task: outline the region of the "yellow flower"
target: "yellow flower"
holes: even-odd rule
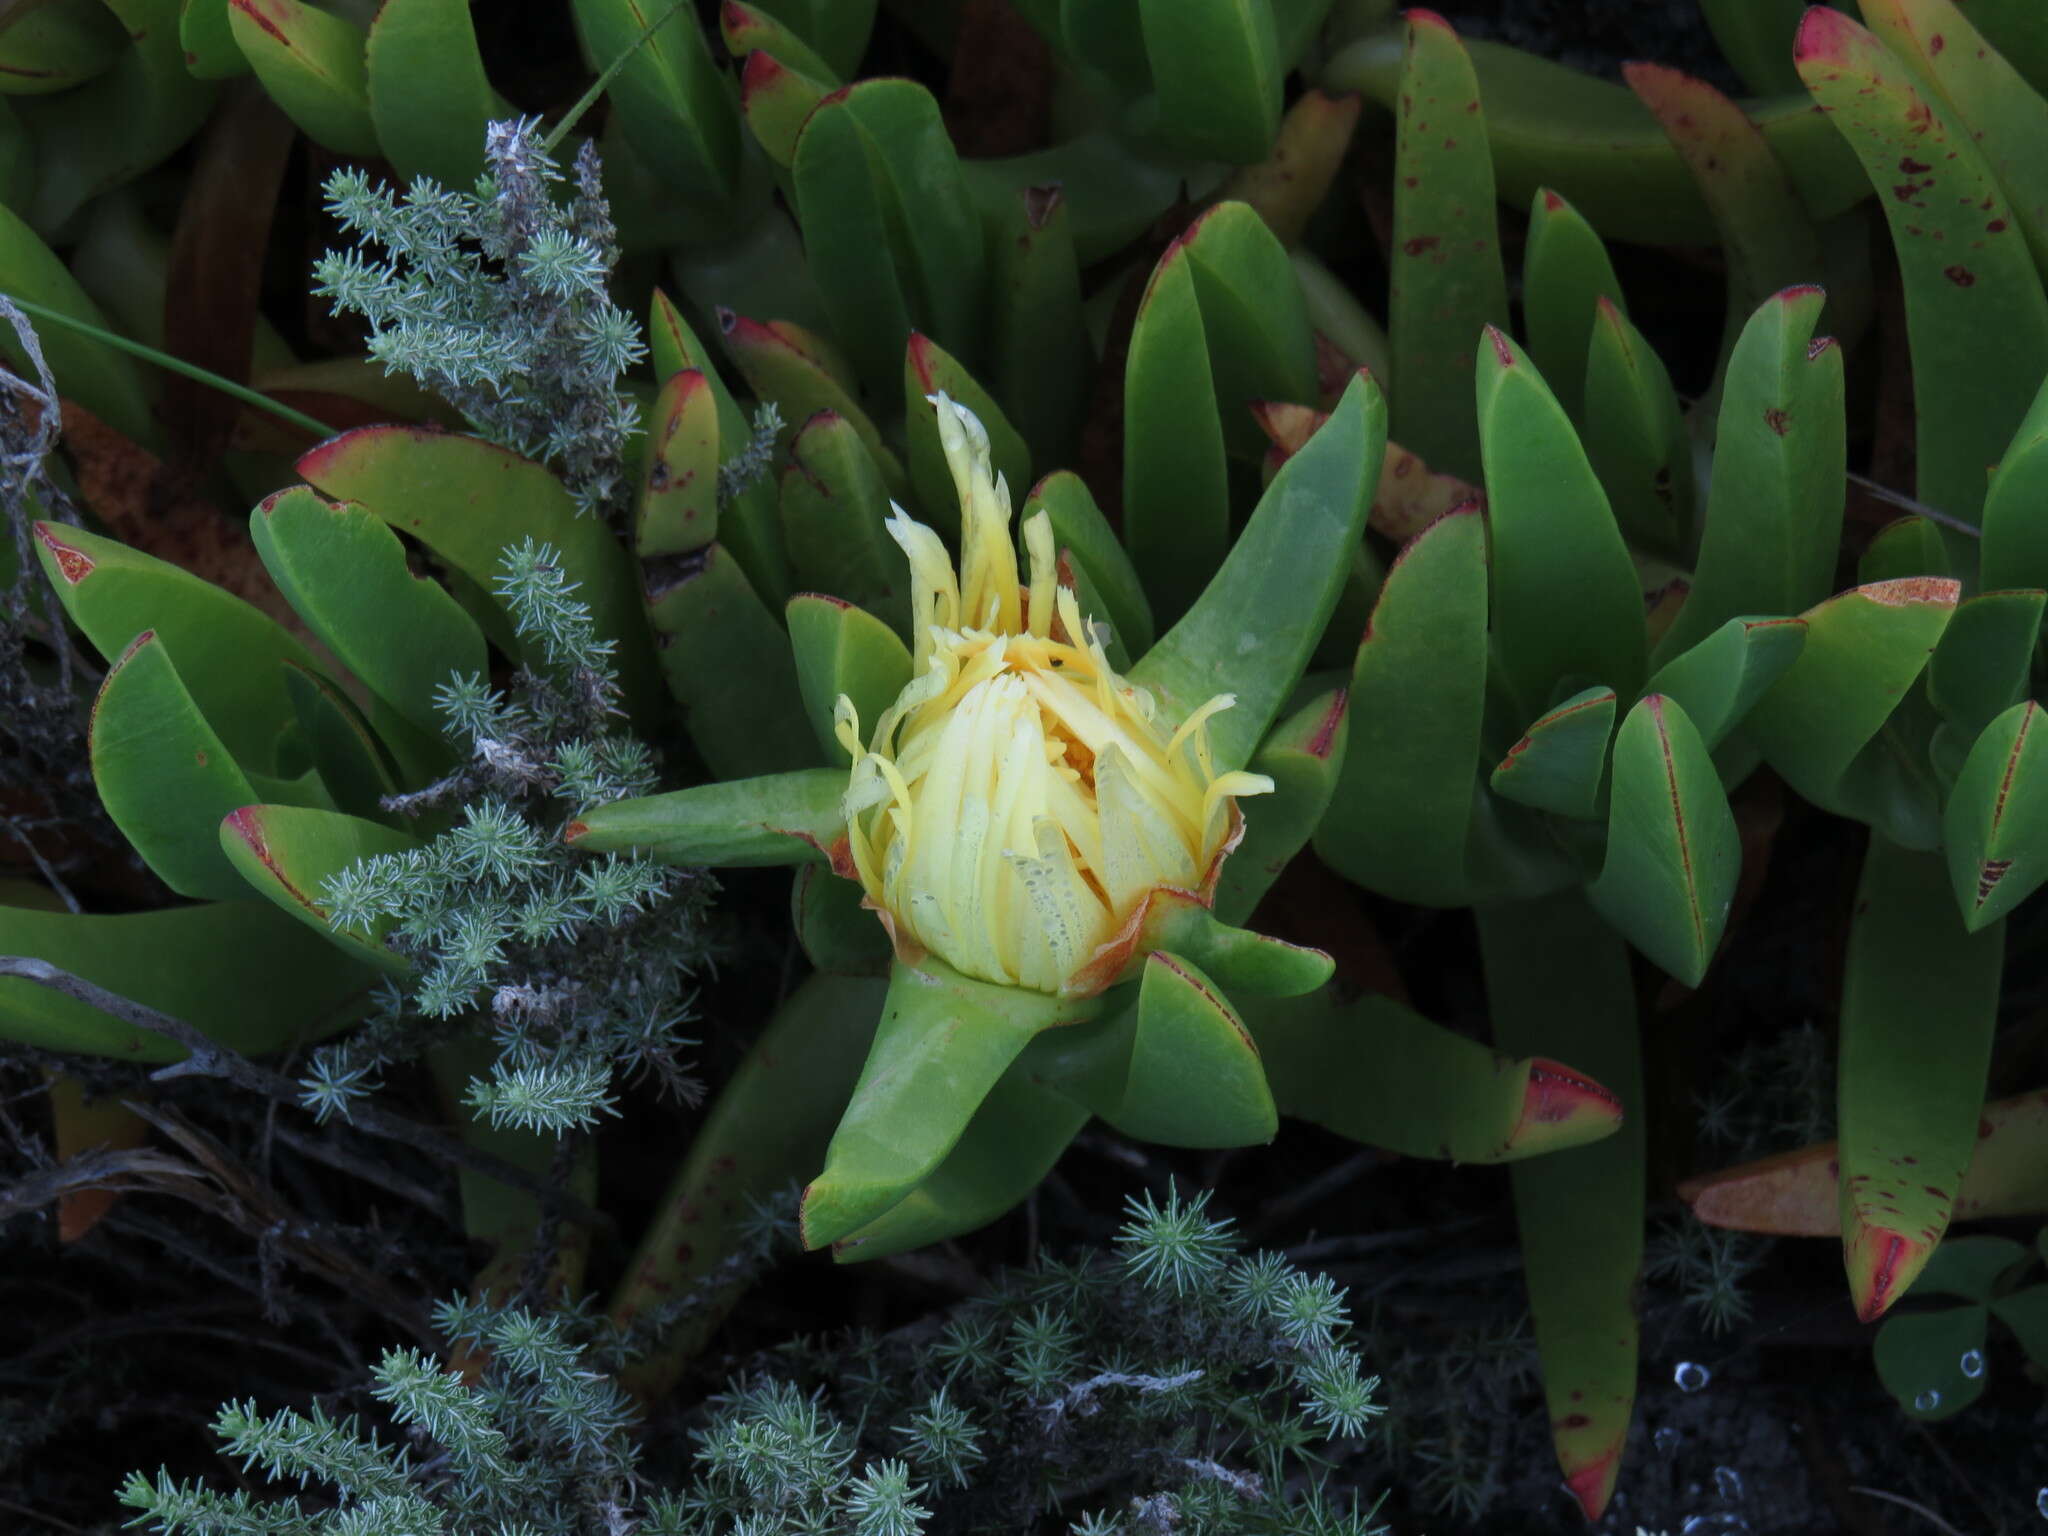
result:
[[[937,535],[896,507],[888,527],[911,565],[914,639],[914,678],[879,718],[865,747],[851,700],[837,700],[835,732],[854,760],[844,803],[849,856],[867,895],[907,960],[927,951],[969,977],[1051,993],[1085,996],[1107,987],[1136,951],[1150,895],[1166,887],[1209,901],[1223,859],[1242,835],[1236,798],[1272,790],[1264,775],[1213,771],[1204,722],[1235,700],[1218,694],[1178,723],[1160,720],[1152,696],[1116,674],[1069,586],[1061,586],[1051,519],[1041,511],[1022,527],[1031,579],[1020,581],[1008,486],[991,472],[987,436],[974,415],[940,394],[931,398],[961,506],[962,546],[958,577]]]

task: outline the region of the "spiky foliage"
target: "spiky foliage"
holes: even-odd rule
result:
[[[594,146],[587,142],[575,162],[573,195],[559,202],[554,189],[564,181],[531,120],[492,122],[486,134],[487,171],[470,194],[445,189],[422,177],[399,197],[358,169],[338,170],[325,185],[328,206],[345,228],[384,256],[362,249],[328,253],[316,266],[316,293],[370,321],[370,352],[390,370],[408,373],[456,405],[480,435],[556,467],[584,510],[618,514],[624,503],[623,450],[638,425],[636,408],[617,390],[617,379],[646,353],[638,324],[609,300],[607,284],[619,254]]]
[[[1216,1536],[1371,1536],[1372,1514],[1328,1496],[1308,1471],[1325,1434],[1355,1438],[1379,1411],[1334,1290],[1274,1256],[1241,1257],[1200,1199],[1137,1203],[1114,1251],[1002,1274],[989,1295],[960,1307],[946,1324],[826,1346],[805,1341],[777,1351],[704,1405],[681,1477],[658,1480],[638,1458],[617,1386],[593,1368],[610,1347],[586,1348],[587,1318],[455,1302],[440,1307],[438,1326],[491,1362],[474,1385],[410,1350],[385,1355],[371,1393],[397,1433],[325,1415],[229,1405],[214,1427],[244,1471],[322,1491],[268,1498],[133,1474],[120,1494],[142,1525],[171,1536],[607,1536],[632,1530],[643,1536],[902,1536],[986,1530],[1174,1531]],[[1063,1489],[1090,1507],[1059,1508]]]
[[[614,1071],[653,1071],[670,1090],[689,1098],[697,1089],[678,1061],[691,1011],[689,978],[709,957],[700,924],[710,882],[651,862],[615,856],[592,860],[570,853],[558,836],[561,821],[598,803],[649,792],[656,782],[653,754],[640,739],[617,727],[610,653],[552,550],[530,542],[505,552],[499,588],[535,663],[516,674],[508,694],[477,676],[454,676],[439,692],[451,733],[469,749],[465,766],[439,783],[388,803],[416,815],[459,800],[456,823],[417,849],[360,861],[328,881],[324,894],[335,927],[381,937],[415,966],[411,979],[386,986],[366,1027],[314,1055],[304,1101],[325,1118],[373,1088],[385,1067],[463,1029],[478,1009],[488,1009],[498,1056],[490,1073],[469,1086],[470,1107],[493,1122],[555,1132],[587,1127],[612,1106]]]

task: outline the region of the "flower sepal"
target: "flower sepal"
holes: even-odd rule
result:
[[[1166,950],[1197,964],[1223,987],[1264,996],[1293,997],[1314,991],[1331,977],[1335,963],[1327,953],[1224,923],[1212,913],[1209,895],[1161,886],[1150,893],[1116,937],[1070,978],[1063,990],[1070,996],[1090,996],[1118,983],[1140,978],[1153,954]]]
[[[849,1103],[827,1150],[824,1169],[804,1191],[800,1219],[804,1245],[813,1249],[831,1245],[889,1212],[934,1174],[953,1151],[978,1109],[1032,1039],[1043,1031],[1095,1018],[1101,1002],[987,982],[965,976],[934,956],[914,964],[896,960],[872,1045]]]

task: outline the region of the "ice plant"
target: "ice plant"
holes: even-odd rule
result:
[[[962,514],[957,566],[934,530],[898,509],[879,519],[909,563],[908,636],[842,599],[799,594],[788,606],[788,632],[807,711],[834,765],[721,782],[591,809],[567,831],[588,852],[638,848],[678,864],[822,864],[798,885],[798,931],[826,983],[796,996],[711,1116],[738,1137],[772,1124],[772,1141],[705,1167],[715,1180],[758,1178],[805,1146],[804,1240],[853,1258],[898,1251],[982,1225],[1022,1198],[1091,1115],[1135,1136],[1187,1146],[1233,1146],[1269,1139],[1278,1116],[1260,1055],[1230,995],[1309,993],[1330,975],[1329,957],[1235,927],[1323,811],[1342,747],[1343,695],[1323,693],[1274,729],[1336,605],[1384,451],[1384,405],[1364,375],[1280,471],[1195,602],[1126,669],[1145,596],[1101,513],[1041,481],[1017,543],[1009,491],[982,423],[943,392],[914,398],[919,433],[933,428]],[[703,1199],[668,1244],[710,1239]],[[1275,776],[1247,769],[1264,744],[1279,743]],[[887,968],[887,993],[843,979]],[[1261,794],[1248,827],[1239,800]]]
[[[915,674],[862,742],[857,709],[845,694],[837,700],[834,729],[854,761],[843,807],[851,862],[903,959],[913,963],[930,953],[970,978],[1071,996],[1098,994],[1134,954],[1153,893],[1167,888],[1209,902],[1221,864],[1243,832],[1237,797],[1271,792],[1272,779],[1243,771],[1217,771],[1206,735],[1208,719],[1236,703],[1228,692],[1213,696],[1178,723],[1165,719],[1154,696],[1117,675],[1072,588],[1059,585],[1052,519],[1040,510],[1022,528],[1031,577],[1020,580],[1008,485],[991,471],[988,437],[974,415],[941,393],[931,398],[961,505],[962,545],[958,575],[936,533],[897,507],[887,529],[910,562]]]

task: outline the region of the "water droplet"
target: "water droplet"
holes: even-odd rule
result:
[[[1695,1392],[1705,1387],[1711,1379],[1709,1368],[1695,1362],[1682,1361],[1675,1368],[1673,1379],[1676,1386],[1683,1392]]]
[[[1985,1360],[1980,1350],[1972,1349],[1965,1352],[1960,1358],[1959,1367],[1963,1375],[1972,1379],[1981,1378],[1985,1369]]]
[[[1657,1430],[1652,1438],[1657,1452],[1666,1455],[1675,1454],[1682,1442],[1683,1437],[1680,1431],[1674,1427],[1667,1426]]]
[[[2037,1510],[2044,1518],[2048,1518],[2048,1486],[2044,1486],[2037,1491]]]
[[[1916,1411],[1924,1413],[1931,1412],[1939,1406],[1941,1401],[1941,1395],[1939,1391],[1934,1389],[1928,1389],[1921,1392],[1915,1399],[1913,1405]]]
[[[1717,1488],[1722,1499],[1729,1503],[1738,1503],[1743,1499],[1744,1490],[1741,1476],[1734,1468],[1724,1466],[1715,1468],[1714,1473]]]

